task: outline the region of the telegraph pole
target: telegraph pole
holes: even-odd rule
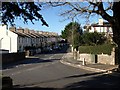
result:
[[[74,16],[72,19],[72,47],[73,57],[76,61],[77,57],[77,52],[75,47],[75,51],[74,48],[74,29],[76,29],[74,25],[75,24],[76,26],[76,23],[74,23]]]
[[[74,18],[72,18],[72,51],[74,54],[74,37],[73,34],[74,36],[73,29],[74,25],[73,27]]]

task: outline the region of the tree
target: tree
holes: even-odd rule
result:
[[[117,56],[120,56],[120,14],[119,10],[120,6],[120,1],[115,1],[113,0],[113,2],[111,2],[108,0],[108,2],[102,2],[102,0],[99,1],[101,2],[96,2],[99,0],[87,0],[89,1],[81,2],[76,2],[72,3],[68,2],[55,2],[53,3],[49,2],[49,5],[53,6],[51,7],[64,6],[62,5],[67,6],[68,9],[61,13],[61,15],[65,17],[66,15],[67,17],[67,19],[71,19],[72,16],[72,18],[74,17],[83,15],[87,18],[88,18],[92,15],[96,14],[101,16],[104,19],[108,21],[111,25],[113,32],[113,39],[114,41],[118,46]],[[114,14],[112,15],[111,15],[107,12],[110,11]],[[117,58],[120,60],[120,57]]]
[[[69,43],[73,45],[75,49],[76,48],[80,45],[80,36],[81,36],[83,32],[80,24],[76,22],[70,22],[70,23],[66,25],[64,30],[60,33],[62,33],[62,38],[67,39]]]
[[[66,25],[64,30],[63,30],[61,34],[62,34],[62,38],[67,39],[69,43],[71,43],[72,35],[71,37],[72,33],[72,26],[73,22],[70,23]]]
[[[44,19],[43,18],[41,14],[40,13],[41,7],[43,7],[39,4],[41,3],[29,2],[17,2],[17,0],[16,1],[16,3],[15,0],[14,1],[14,2],[10,1],[12,2],[2,2],[2,22],[3,24],[7,24],[10,23],[13,27],[14,23],[14,20],[17,18],[23,19],[25,24],[26,23],[27,23],[29,19],[34,25],[34,22],[32,21],[37,20],[41,20],[43,26],[44,25],[48,26],[48,25]]]
[[[103,35],[105,34],[97,33],[98,32],[91,33],[87,32],[83,34],[82,37],[83,43],[81,44],[86,45],[94,45],[92,46],[96,45],[100,45],[104,43],[105,43],[106,39],[107,40],[105,36]]]
[[[78,48],[80,45],[80,39],[81,41],[80,36],[81,38],[80,32],[79,32],[75,29],[73,33],[73,43],[72,44],[74,49],[75,47],[78,52]]]
[[[91,26],[90,25],[86,25],[82,28],[86,29],[86,33],[87,31],[88,33],[91,28]]]

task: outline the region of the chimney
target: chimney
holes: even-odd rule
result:
[[[16,32],[24,33],[24,29],[20,28],[16,30],[18,31]]]
[[[30,30],[30,33],[35,33],[35,31],[34,30]]]
[[[103,25],[103,19],[101,17],[99,20],[99,25]]]
[[[41,31],[37,32],[40,34],[43,34],[43,32]]]
[[[26,28],[25,30],[24,28],[24,33],[28,33],[27,34],[30,32],[28,28]]]
[[[13,32],[15,32],[16,31],[16,27],[10,27],[9,30]]]

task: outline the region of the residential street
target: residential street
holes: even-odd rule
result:
[[[104,75],[101,73],[97,73],[85,70],[78,68],[76,68],[62,64],[60,61],[65,53],[64,53],[67,49],[67,47],[66,47],[62,50],[56,51],[52,53],[43,54],[39,54],[34,56],[32,56],[26,60],[22,61],[23,62],[15,63],[15,64],[11,66],[11,65],[7,68],[3,69],[3,75],[8,76],[9,76],[13,79],[14,87],[17,88],[27,88],[25,87],[34,88],[66,88],[70,89],[73,88],[90,87],[94,88],[95,87],[99,88],[104,87],[111,88],[109,87],[114,87],[118,86],[119,81],[118,80],[117,82],[118,78],[109,76],[110,75]]]

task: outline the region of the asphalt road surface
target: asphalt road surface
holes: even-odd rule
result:
[[[90,87],[94,88],[94,87],[98,88],[105,87],[109,88],[112,87],[117,87],[118,82],[118,78],[114,77],[111,78],[111,76],[100,73],[95,73],[93,70],[93,72],[85,70],[78,68],[76,68],[62,64],[60,61],[65,54],[67,49],[67,46],[65,46],[62,50],[58,50],[50,53],[44,54],[40,54],[33,56],[30,57],[26,60],[20,61],[22,62],[15,63],[12,65],[10,65],[3,69],[3,75],[5,76],[9,76],[13,79],[14,87],[17,88],[64,88],[68,89],[86,87],[84,88],[89,87],[90,89]]]

